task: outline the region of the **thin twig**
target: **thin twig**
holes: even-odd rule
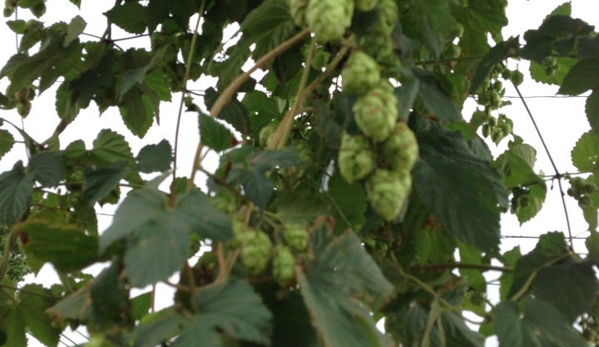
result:
[[[513,85],[525,108],[530,119],[541,141],[543,147],[547,155],[554,170],[560,192],[560,196],[566,220],[567,228],[568,232],[568,236],[570,247],[573,248],[573,239],[567,206],[566,207],[565,194],[562,185],[561,178],[563,177],[558,169],[545,141],[543,136],[527,103],[516,84]]]

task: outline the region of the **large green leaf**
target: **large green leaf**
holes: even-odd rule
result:
[[[157,144],[152,144],[144,146],[139,152],[136,158],[137,162],[137,169],[143,173],[162,172],[166,171],[170,168],[173,158],[172,147],[168,141],[165,139]]]
[[[599,147],[599,135],[592,132],[587,132],[580,137],[571,152],[571,157],[573,165],[581,172],[599,170],[599,153],[596,151]]]
[[[439,58],[445,44],[445,37],[451,29],[454,23],[451,15],[449,2],[438,0],[425,1],[411,0],[409,10],[401,19],[403,29],[407,36],[421,40],[433,53],[435,58]]]
[[[84,231],[73,228],[53,227],[41,221],[29,221],[18,225],[19,236],[30,265],[35,272],[39,271],[42,265],[47,262],[51,262],[58,271],[68,272],[82,269],[97,260],[98,252],[98,241],[96,237],[86,235]]]
[[[351,228],[355,230],[365,223],[365,215],[368,205],[365,191],[362,185],[357,182],[350,184],[337,173],[328,181],[328,189],[325,193],[330,200],[332,207],[332,211],[336,218],[336,227],[340,230]]]
[[[543,268],[537,273],[533,283],[533,294],[538,298],[542,299],[556,308],[571,324],[581,314],[587,311],[594,299],[598,288],[597,281],[592,264],[588,262],[581,262],[569,260],[562,263]]]
[[[177,340],[176,346],[205,347],[217,347],[222,346],[222,341],[219,337],[221,332],[238,339],[254,342],[260,344],[269,344],[270,340],[272,314],[263,303],[261,297],[256,294],[250,285],[242,281],[234,279],[230,279],[223,283],[211,285],[196,292],[193,298],[196,314],[187,325]]]
[[[449,96],[442,90],[440,85],[433,75],[422,70],[414,70],[420,81],[419,86],[418,95],[423,102],[427,109],[442,121],[445,122],[454,122],[462,120],[462,116],[460,112]]]
[[[83,187],[83,198],[91,205],[95,204],[95,203],[108,195],[111,191],[117,187],[119,183],[125,176],[127,172],[127,161],[118,161],[108,167],[92,168],[86,168],[85,173],[85,179]]]
[[[582,60],[572,67],[564,79],[558,92],[559,94],[572,95],[578,95],[587,91],[587,90],[599,88],[599,58],[594,59]]]
[[[274,317],[273,322],[274,326],[273,329],[272,346],[301,347],[321,347],[322,345],[319,340],[317,333],[311,323],[311,318],[299,291],[292,291],[285,296],[282,300],[277,303],[273,310]]]
[[[204,238],[209,238],[215,241],[224,241],[232,237],[232,228],[230,218],[213,208],[208,198],[200,190],[193,190],[179,197],[174,208],[168,208],[168,201],[165,194],[152,187],[148,187],[141,190],[130,193],[117,210],[112,225],[101,235],[100,246],[102,251],[118,239],[131,236],[130,243],[125,255],[125,267],[132,285],[143,286],[166,278],[178,269],[183,261],[189,257],[189,234],[193,232]]]
[[[60,153],[52,152],[41,152],[32,156],[29,163],[29,174],[44,187],[54,187],[59,184],[60,180],[62,179],[63,171],[62,158]]]
[[[568,248],[565,242],[563,234],[556,232],[552,232],[541,236],[534,250],[518,259],[514,272],[513,283],[508,293],[508,297],[512,297],[522,291],[530,279],[530,277],[535,275],[541,269],[563,259],[569,254]]]
[[[128,143],[123,136],[109,129],[102,129],[93,143],[93,149],[90,151],[93,157],[97,158],[102,164],[111,164],[117,161],[123,160],[131,163],[133,160],[132,152]]]
[[[57,346],[59,341],[59,335],[61,330],[53,324],[50,318],[45,311],[57,302],[50,290],[44,288],[40,285],[36,284],[29,284],[22,287],[17,294],[19,302],[18,306],[23,315],[28,332],[41,342],[49,346]]]
[[[493,322],[501,347],[583,347],[588,345],[577,330],[576,330],[566,321],[562,315],[551,306],[539,299],[527,298],[523,301],[521,309],[516,302],[509,301],[505,301],[497,305],[493,311]]]
[[[312,318],[314,327],[318,330],[326,346],[387,346],[389,342],[376,327],[365,305],[370,306],[374,308],[379,305],[390,295],[393,288],[391,284],[386,280],[378,266],[362,247],[360,239],[352,232],[346,232],[337,238],[324,227],[314,231],[311,236],[310,245],[310,252],[313,256],[313,260],[305,263],[305,273],[300,273],[298,279],[301,293]]]
[[[15,223],[21,218],[28,208],[33,190],[34,177],[30,174],[26,174],[22,162],[18,161],[14,166],[12,170],[5,172],[0,175],[0,225],[5,225],[9,226]]]
[[[414,180],[414,187],[429,211],[434,215],[447,231],[461,240],[485,251],[491,251],[498,250],[500,233],[499,228],[500,206],[507,206],[507,193],[499,176],[493,167],[473,154],[467,146],[459,133],[445,130],[438,126],[431,125],[427,130],[416,130],[420,151],[420,160],[416,164],[412,172]]]
[[[503,176],[504,185],[509,189],[514,189],[517,193],[526,197],[528,204],[516,206],[515,212],[521,224],[533,218],[541,209],[546,197],[547,189],[545,182],[541,177],[534,172],[534,166],[536,159],[536,152],[533,147],[519,142],[510,142],[508,150],[499,156],[496,160],[496,165]]]
[[[146,8],[137,2],[125,2],[127,3],[117,5],[107,12],[105,14],[110,21],[126,31],[133,34],[141,34],[146,30],[147,20]]]

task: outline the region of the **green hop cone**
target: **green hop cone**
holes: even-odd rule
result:
[[[220,190],[215,196],[211,198],[211,202],[214,207],[218,210],[228,215],[234,214],[237,210],[237,200],[235,196],[230,192],[225,190]]]
[[[350,26],[353,13],[354,0],[310,0],[306,10],[306,21],[310,29],[315,35],[316,39],[320,42],[328,42],[338,40],[342,38],[346,29]]]
[[[402,173],[410,172],[418,157],[418,146],[416,138],[411,129],[403,122],[398,122],[389,138],[384,142],[382,152],[385,159],[389,164],[393,172]]]
[[[306,24],[306,10],[309,4],[309,0],[287,0],[290,14],[294,22],[297,26],[304,27]]]
[[[369,11],[373,9],[377,4],[379,0],[354,0],[355,7],[359,10],[362,11]]]
[[[278,124],[274,123],[269,123],[269,124],[265,126],[260,130],[259,137],[259,145],[265,148],[267,147],[271,139],[276,131]]]
[[[397,5],[396,0],[379,0],[379,21],[385,25],[390,28],[394,27],[398,19],[398,9]]]
[[[282,231],[282,236],[285,243],[294,250],[300,252],[304,252],[307,248],[309,235],[307,230],[303,226],[295,224],[287,224]]]
[[[280,285],[284,286],[289,284],[295,281],[295,271],[296,261],[294,256],[292,252],[288,247],[284,246],[278,246],[275,250],[274,254],[273,263],[273,274],[275,279]]]
[[[243,264],[249,272],[251,274],[255,275],[263,272],[267,267],[272,254],[273,245],[268,235],[260,231],[252,230],[248,230],[237,237],[241,246],[241,259]]]
[[[388,56],[393,54],[393,48],[390,33],[391,35],[392,28],[381,22],[376,22],[374,25],[367,29],[365,33],[358,38],[358,43],[367,54],[371,56],[378,62]]]
[[[383,87],[379,86],[371,90],[357,99],[352,109],[354,113],[356,122],[361,131],[375,142],[381,142],[388,138],[395,126],[398,113],[397,102],[395,97],[388,87]]]
[[[408,196],[411,188],[411,177],[408,173],[403,175],[387,170],[376,170],[369,179],[366,186],[368,199],[374,211],[388,221],[392,220],[398,216],[405,200]]]
[[[338,163],[341,176],[348,182],[352,183],[367,176],[375,167],[376,163],[376,155],[368,139],[363,136],[353,136],[343,133],[338,158]]]
[[[360,51],[355,51],[350,56],[341,73],[343,90],[346,92],[358,94],[362,94],[375,87],[379,84],[381,79],[380,74],[380,69],[376,61],[371,57],[365,53]]]

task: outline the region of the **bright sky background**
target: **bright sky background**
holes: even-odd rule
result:
[[[525,97],[545,96],[541,98],[526,98],[527,102],[547,142],[550,151],[561,173],[576,171],[570,161],[570,152],[576,141],[589,127],[584,111],[584,98],[553,97],[557,91],[556,87],[537,84],[529,79],[527,62],[510,62],[510,69],[519,66],[526,80],[520,89]],[[63,147],[75,139],[83,139],[89,149],[93,140],[101,129],[110,128],[127,137],[135,155],[145,144],[156,143],[165,138],[174,145],[174,127],[180,95],[174,95],[172,104],[163,103],[161,109],[161,124],[153,126],[143,140],[136,138],[124,126],[117,109],[110,109],[100,116],[97,108],[93,102],[88,109],[82,111],[77,118],[60,137]],[[504,235],[523,236],[536,236],[554,230],[566,232],[566,223],[556,182],[553,186],[549,183],[548,197],[542,212],[532,221],[520,226],[515,217],[505,213],[502,223]],[[36,140],[43,141],[51,135],[58,121],[54,106],[55,90],[51,89],[35,99],[30,116],[22,121],[15,110],[0,111],[0,116],[18,125],[23,124],[26,131]],[[47,24],[62,20],[66,22],[79,13],[88,23],[85,33],[102,35],[106,22],[103,13],[112,7],[112,2],[83,0],[81,12],[67,0],[49,0],[47,14],[41,19]],[[504,30],[504,37],[521,34],[527,29],[536,29],[548,13],[564,1],[548,0],[510,0],[507,11],[510,24]],[[525,142],[537,148],[537,169],[549,175],[554,174],[552,167],[528,116],[520,100],[512,99],[513,105],[502,109],[514,122],[514,132],[524,138]],[[179,160],[177,167],[179,175],[189,175],[198,136],[196,114],[183,114],[183,124],[181,128]],[[599,2],[588,0],[572,0],[573,17],[578,17],[599,28]],[[15,35],[2,23],[0,29],[0,66],[16,51]],[[571,225],[574,236],[586,236],[587,226],[575,201],[567,196]],[[12,151],[0,160],[0,172],[9,170],[17,160],[26,160],[24,146],[16,144]],[[501,241],[505,251],[519,245],[524,253],[530,251],[537,242],[533,239],[509,238]],[[36,280],[48,284],[59,281],[50,266],[46,266]],[[168,288],[159,287],[158,297],[160,306],[169,305],[173,293]],[[123,49],[130,47],[149,44],[149,38],[118,42]],[[98,218],[101,231],[109,225],[112,217],[101,215]],[[490,145],[495,155],[506,149],[507,139],[498,146]],[[68,337],[78,343],[86,342],[81,334],[67,333]],[[132,36],[113,27],[113,38]],[[575,242],[575,251],[586,252],[583,241]],[[516,92],[506,83],[506,96],[517,96]],[[100,211],[110,215],[115,208],[110,207]],[[0,90],[4,91],[7,85],[6,80],[1,80]],[[30,19],[29,14],[21,10],[22,19]],[[73,346],[71,342],[63,338],[64,345]],[[203,83],[196,88],[204,90],[207,86]],[[31,341],[30,346],[42,346],[36,342]],[[497,345],[495,341],[488,341],[489,346]],[[491,274],[490,278],[497,278],[498,274]],[[89,271],[98,271],[97,265]],[[469,118],[469,113],[465,111],[464,116]],[[85,40],[94,38],[81,36]],[[199,99],[196,104],[204,105]]]

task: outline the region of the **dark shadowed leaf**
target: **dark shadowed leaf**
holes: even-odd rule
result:
[[[33,190],[34,177],[30,174],[26,174],[22,162],[18,161],[14,166],[12,170],[5,172],[0,175],[0,225],[11,225],[17,222],[27,210]]]
[[[119,183],[125,176],[127,172],[127,162],[123,161],[119,161],[108,167],[98,168],[99,169],[87,168],[85,171],[85,181],[83,187],[83,198],[91,205],[95,204],[95,203],[108,195],[113,189],[117,187]]]
[[[62,157],[60,153],[52,152],[41,152],[33,155],[29,163],[29,174],[33,176],[36,181],[37,181],[45,187],[53,187],[59,184],[59,183],[62,178],[63,170]]]
[[[433,126],[424,132],[417,132],[421,160],[419,160],[412,171],[414,179],[414,187],[429,210],[439,221],[447,231],[461,240],[485,251],[497,250],[499,245],[499,206],[507,206],[507,193],[499,176],[493,167],[473,154],[467,146],[459,133],[446,131],[437,126]],[[469,193],[476,191],[477,195]]]
[[[204,145],[218,152],[222,151],[231,147],[234,145],[234,137],[230,130],[225,126],[207,115],[200,113],[199,116],[199,121],[200,139]]]
[[[97,237],[86,235],[84,231],[68,227],[54,227],[38,221],[29,221],[18,225],[19,237],[23,246],[27,257],[36,261],[30,261],[31,266],[35,272],[39,271],[42,265],[47,262],[51,262],[58,271],[67,272],[79,270],[89,265],[98,259],[98,242]]]
[[[14,138],[10,132],[6,130],[2,129],[0,129],[0,158],[1,158],[12,149],[13,146],[15,141]]]
[[[517,303],[510,301],[505,301],[497,305],[493,311],[493,319],[494,325],[501,347],[584,347],[588,345],[582,338],[579,332],[572,327],[558,311],[540,299],[527,298],[523,301],[521,309]]]
[[[165,139],[157,144],[146,145],[141,149],[136,158],[137,162],[137,168],[141,173],[163,172],[167,171],[171,167],[172,159],[172,147],[168,141]]]
[[[104,14],[110,21],[129,33],[136,34],[141,34],[145,31],[147,24],[147,19],[146,8],[137,2],[127,2],[121,5],[119,4]]]

